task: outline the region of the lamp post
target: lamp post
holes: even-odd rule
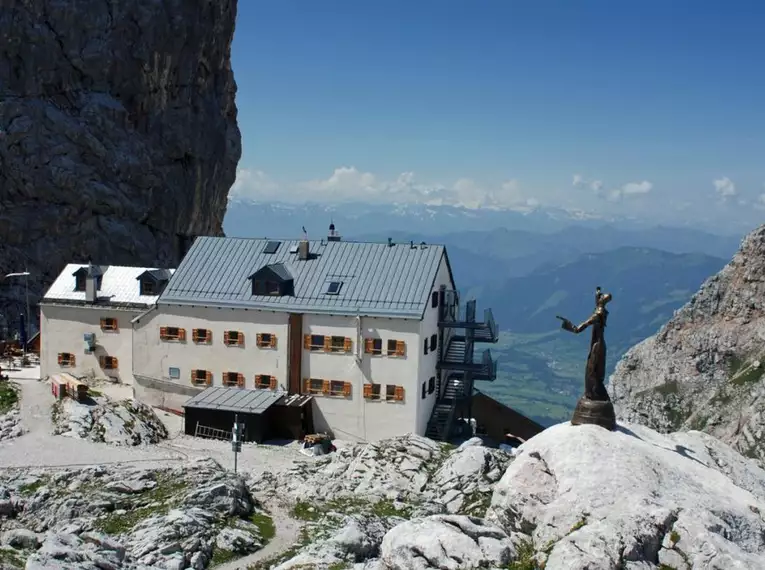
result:
[[[18,272],[6,274],[3,279],[14,277],[25,277],[25,289],[26,311],[25,316],[27,331],[31,330],[30,329],[29,310],[29,301],[28,282],[28,278],[31,272],[26,271],[22,272]],[[24,346],[23,349],[24,354],[26,354],[26,346]],[[31,336],[28,332],[27,337]]]

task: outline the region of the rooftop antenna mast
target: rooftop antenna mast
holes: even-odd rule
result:
[[[303,237],[307,242],[308,238],[307,231],[305,227],[306,226],[302,226]]]

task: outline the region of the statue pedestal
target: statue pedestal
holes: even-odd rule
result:
[[[615,430],[616,426],[615,412],[611,400],[592,400],[582,396],[578,401],[571,420],[571,425],[595,424],[611,431]]]

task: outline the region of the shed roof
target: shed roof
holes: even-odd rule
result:
[[[261,389],[244,389],[233,387],[223,387],[219,386],[208,388],[192,398],[184,404],[184,408],[190,408],[228,411],[247,414],[261,414],[284,397],[287,392]]]
[[[346,315],[358,314],[388,317],[422,318],[442,260],[447,259],[443,245],[395,244],[337,241],[309,241],[310,259],[300,260],[297,252],[300,240],[277,240],[221,237],[198,237],[189,250],[158,301],[160,305],[167,304],[200,305]],[[252,295],[252,283],[247,279],[266,266],[276,266],[294,279],[294,295],[284,296]],[[326,293],[331,282],[341,282],[339,293]],[[268,247],[269,242],[279,244],[275,251]]]
[[[148,271],[158,271],[168,275],[172,274],[173,269],[161,269],[111,265],[113,266],[97,266],[102,276],[101,288],[97,291],[97,305],[110,305],[136,307],[149,307],[157,301],[158,295],[142,295],[139,283],[135,282],[137,278]],[[86,304],[86,292],[75,290],[76,282],[76,274],[88,270],[88,264],[68,264],[62,271],[45,294],[41,303]]]

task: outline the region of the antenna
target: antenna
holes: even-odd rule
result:
[[[307,234],[307,230],[306,230],[305,226],[302,226],[302,230],[304,239],[307,240],[308,238]]]

